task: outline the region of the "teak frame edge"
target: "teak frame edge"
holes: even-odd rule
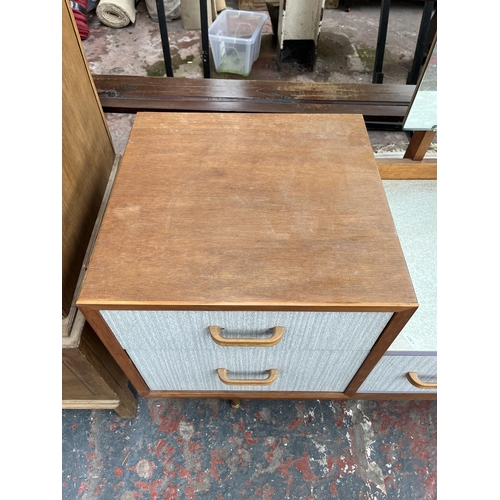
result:
[[[141,397],[150,398],[172,397],[181,398],[187,398],[208,397],[230,399],[267,399],[271,398],[282,399],[432,399],[436,394],[423,394],[419,393],[406,395],[382,394],[383,398],[373,394],[360,394],[356,392],[417,309],[418,305],[395,312],[344,392],[268,391],[151,391],[126,352],[116,339],[97,308],[79,305],[80,310],[106,347],[113,356]]]
[[[97,301],[88,302],[84,300],[78,300],[77,305],[80,309],[105,310],[141,310],[145,311],[152,310],[191,311],[287,311],[314,312],[398,312],[405,311],[413,307],[418,307],[418,303],[382,304],[375,303],[329,304],[310,304],[294,303],[280,304],[258,303],[239,304],[215,303],[211,304],[190,302],[191,303],[171,302],[146,302],[124,301],[116,302],[104,301],[100,303]]]
[[[395,312],[391,318],[383,331],[375,343],[359,369],[345,390],[346,397],[352,398],[362,384],[390,346],[418,308],[418,306],[403,311]]]
[[[151,391],[128,355],[116,339],[98,310],[85,307],[79,306],[80,310],[115,360],[119,365],[141,397],[146,397]]]

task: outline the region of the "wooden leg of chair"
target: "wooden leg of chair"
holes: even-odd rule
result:
[[[411,139],[407,149],[405,153],[404,158],[408,158],[414,161],[421,161],[426,153],[429,147],[431,142],[434,138],[437,132],[433,131],[415,131]]]

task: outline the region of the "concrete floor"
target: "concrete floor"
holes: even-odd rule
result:
[[[228,401],[211,399],[139,399],[138,413],[135,419],[122,419],[112,411],[63,410],[63,444],[62,499],[67,500],[149,499],[250,500],[378,499],[429,500],[437,499],[436,401],[243,401],[240,409],[232,409]]]
[[[437,499],[437,402],[427,401],[243,401],[240,409],[232,409],[227,401],[210,399],[138,399],[138,413],[135,419],[122,419],[111,410],[63,410],[62,415],[62,499],[67,500],[199,499],[203,500],[236,499],[246,500],[291,499]],[[357,0],[349,13],[342,8],[325,10],[315,71],[311,72],[292,64],[277,71],[270,22],[265,24],[260,58],[253,65],[249,79],[274,79],[344,83],[370,83],[377,35],[380,1]],[[119,29],[104,27],[93,13],[89,15],[90,37],[83,43],[91,71],[96,74],[150,75],[162,77],[165,72],[158,24],[151,20],[143,0],[137,6],[137,19],[134,25]],[[385,83],[404,84],[411,65],[421,13],[421,2],[394,0],[392,4],[384,67]],[[175,77],[202,78],[200,31],[185,31],[180,20],[168,23]],[[402,155],[410,139],[406,132],[369,131],[375,155]],[[117,155],[124,153],[134,114],[106,114]],[[239,78],[234,75],[218,74],[212,71],[212,78]],[[436,141],[428,151],[431,156],[437,154]],[[227,6],[238,7],[231,0]]]

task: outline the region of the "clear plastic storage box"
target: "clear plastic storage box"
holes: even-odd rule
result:
[[[257,59],[260,52],[262,29],[268,17],[266,12],[241,11],[237,10],[223,10],[209,28],[209,39],[216,70],[218,72],[239,74],[243,76],[249,76],[253,64]]]

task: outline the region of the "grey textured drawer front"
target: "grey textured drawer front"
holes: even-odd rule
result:
[[[236,391],[240,390],[289,391],[322,391],[343,392],[367,355],[369,351],[310,351],[305,354],[301,351],[277,352],[270,349],[237,347],[225,352],[196,350],[190,351],[154,351],[132,350],[127,352],[150,389],[155,390]],[[221,382],[217,373],[217,368],[227,368],[229,378],[255,379],[267,377],[266,371],[273,368],[278,370],[278,376],[274,383],[264,386],[245,385],[239,386],[227,385]]]
[[[395,392],[399,393],[412,392],[436,393],[438,390],[416,388],[407,380],[406,376],[408,372],[416,372],[423,382],[434,383],[437,381],[437,356],[430,353],[423,355],[393,355],[393,353],[384,355],[382,358],[360,387],[357,393],[374,392]]]
[[[392,316],[392,312],[293,312],[229,311],[131,311],[102,310],[101,314],[124,349],[142,349],[147,350],[178,349],[227,350],[235,347],[221,347],[212,340],[209,333],[209,326],[218,326],[225,329],[221,332],[224,337],[242,338],[240,337],[263,338],[270,336],[270,329],[276,326],[283,326],[285,330],[283,338],[276,346],[262,348],[277,351],[287,351],[291,349],[369,350],[377,339]]]

